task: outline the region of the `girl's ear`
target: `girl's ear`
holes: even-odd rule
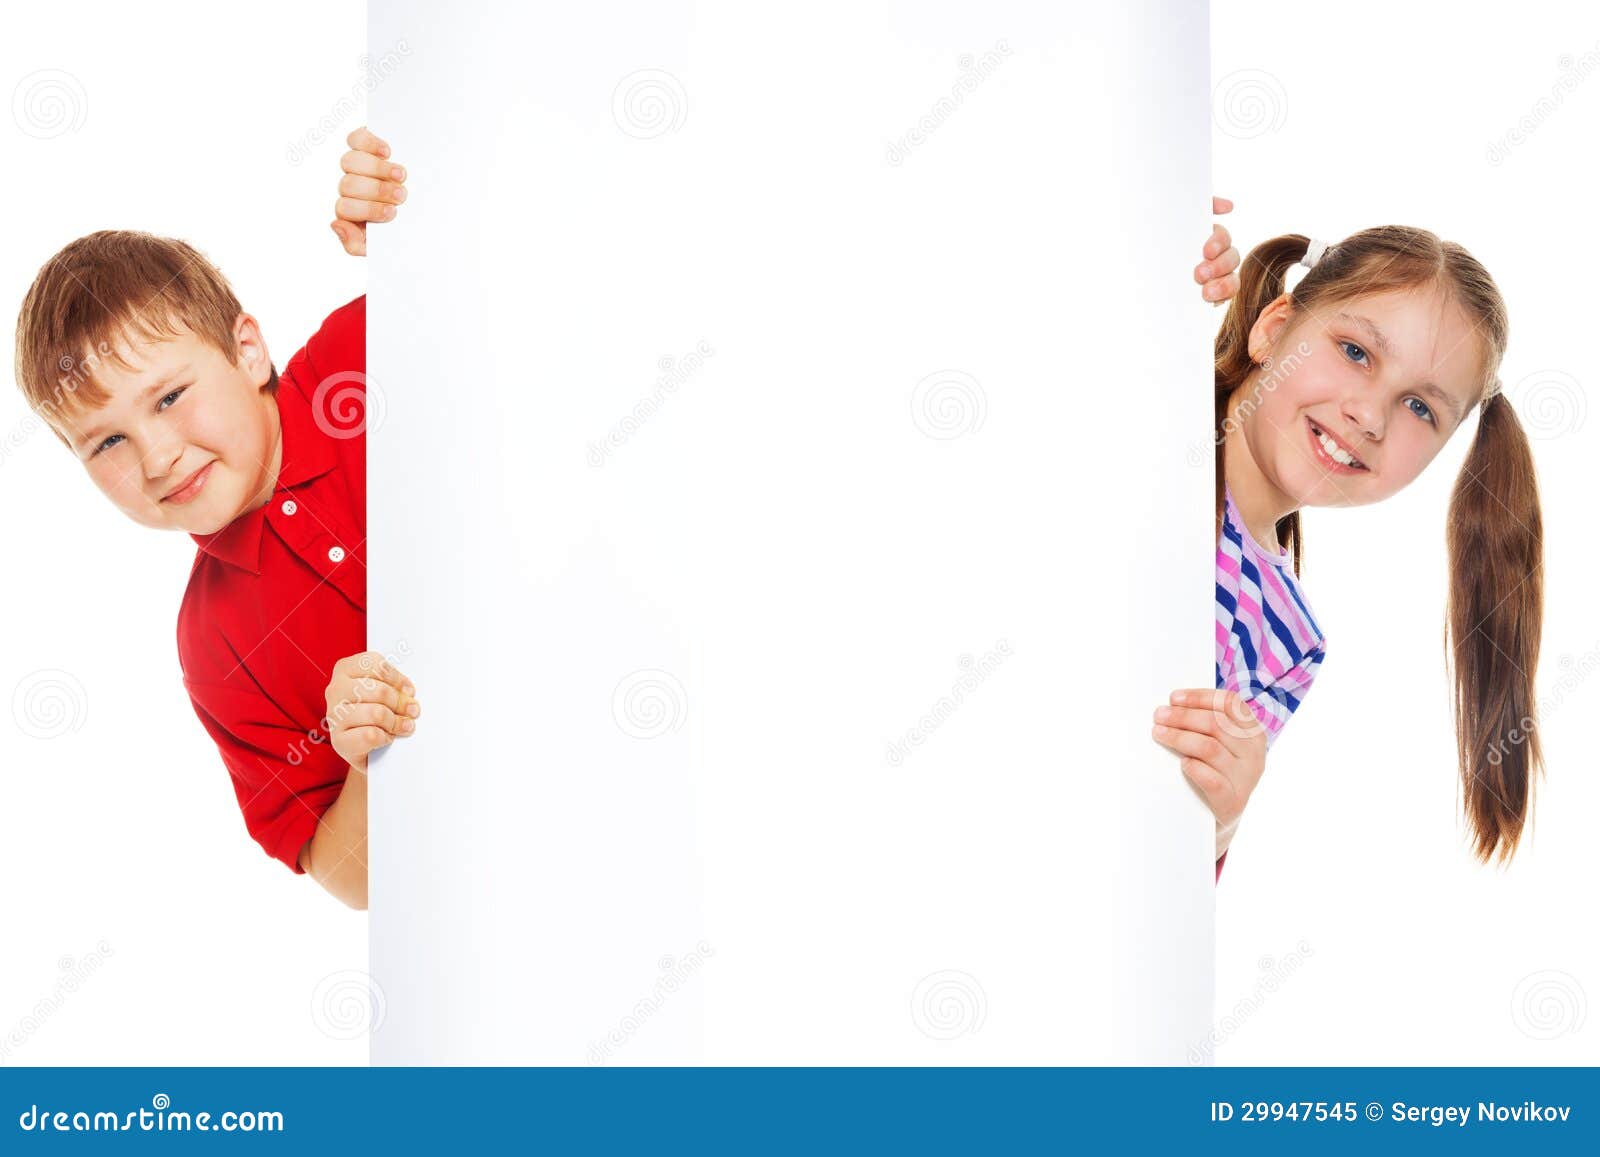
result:
[[[1263,308],[1252,327],[1248,339],[1248,348],[1251,360],[1259,364],[1274,344],[1278,336],[1293,316],[1294,309],[1291,292],[1285,291]]]
[[[1542,519],[1534,466],[1527,439],[1509,402],[1498,391],[1483,403],[1477,432],[1454,487],[1448,513],[1449,597],[1446,618],[1447,663],[1451,669],[1459,767],[1475,855],[1482,861],[1511,859],[1532,809],[1535,779],[1543,767],[1534,685],[1542,628]]]

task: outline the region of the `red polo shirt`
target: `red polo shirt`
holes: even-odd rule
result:
[[[267,853],[299,873],[298,854],[341,791],[349,767],[327,742],[325,691],[336,661],[366,649],[365,296],[336,309],[280,373],[276,400],[281,420],[282,458],[274,495],[268,503],[245,514],[211,536],[192,535],[199,547],[177,623],[178,647],[184,682],[198,717],[216,743],[231,776],[247,830]]]

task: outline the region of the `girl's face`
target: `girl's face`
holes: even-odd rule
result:
[[[1267,481],[1297,506],[1355,506],[1377,502],[1399,492],[1422,472],[1477,402],[1482,348],[1473,327],[1459,307],[1431,290],[1389,291],[1348,300],[1317,311],[1295,310],[1287,292],[1261,313],[1250,334],[1250,351],[1257,363],[1271,353],[1271,368],[1257,370],[1235,393],[1229,405],[1251,455]]]

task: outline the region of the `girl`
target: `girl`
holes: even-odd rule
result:
[[[1304,550],[1299,511],[1302,506],[1358,506],[1384,500],[1413,481],[1475,409],[1479,420],[1450,501],[1446,530],[1450,572],[1445,635],[1464,807],[1477,859],[1509,861],[1517,847],[1543,761],[1537,731],[1533,680],[1542,625],[1542,522],[1528,441],[1496,375],[1508,340],[1506,307],[1489,273],[1461,246],[1419,228],[1385,226],[1363,230],[1329,247],[1291,233],[1253,248],[1236,277],[1237,253],[1219,229],[1195,274],[1213,301],[1232,297],[1215,345],[1216,478],[1216,688],[1178,690],[1156,714],[1155,740],[1182,756],[1182,771],[1204,795],[1217,821],[1217,877],[1236,825],[1263,771],[1267,750],[1310,687],[1324,656],[1325,637],[1298,582]],[[1285,290],[1286,275],[1297,262],[1309,268],[1292,291]]]

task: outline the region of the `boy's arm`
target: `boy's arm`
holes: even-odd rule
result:
[[[367,223],[393,220],[406,196],[404,167],[393,163],[388,144],[371,133],[364,126],[353,131],[346,140],[352,148],[341,159],[342,176],[338,188],[339,196],[335,204],[336,218],[330,225],[349,254],[357,256],[366,256]]]
[[[330,894],[355,910],[365,910],[368,906],[367,831],[367,768],[364,760],[351,764],[341,794],[324,812],[313,836],[301,849],[298,860],[302,869]]]

